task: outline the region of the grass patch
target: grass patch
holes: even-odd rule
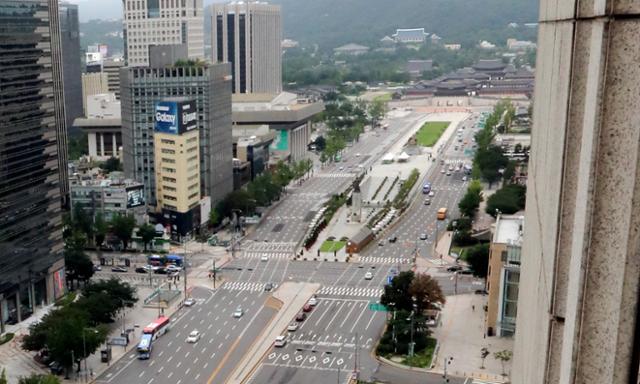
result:
[[[450,253],[457,253],[459,256],[459,260],[466,260],[466,254],[469,249],[473,247],[474,246],[454,246],[450,248]]]
[[[427,345],[425,349],[416,354],[412,357],[405,357],[402,364],[407,365],[413,367],[426,368],[430,368],[432,357],[437,343],[436,339],[432,338],[427,338]]]
[[[0,336],[0,345],[2,345],[12,340],[14,336],[14,333],[7,333],[5,334]]]
[[[55,302],[55,306],[60,307],[65,307],[71,304],[75,300],[77,296],[77,292],[69,292]]]
[[[346,244],[346,242],[342,241],[335,241],[327,240],[325,241],[324,241],[320,248],[320,252],[332,252],[337,251],[343,248]]]
[[[450,122],[426,122],[420,129],[417,134],[417,141],[418,145],[426,147],[432,147],[438,140],[442,134],[446,129],[449,126]]]
[[[384,93],[386,94],[379,95],[374,97],[373,100],[375,102],[388,102],[392,100],[392,95],[389,93]]]

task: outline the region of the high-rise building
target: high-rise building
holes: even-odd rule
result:
[[[144,183],[149,205],[156,205],[156,175],[154,153],[154,128],[156,103],[165,98],[172,97],[187,97],[195,101],[198,118],[198,124],[200,151],[201,195],[210,197],[213,204],[219,201],[233,189],[232,164],[231,88],[231,78],[228,64],[217,64],[180,67],[146,68],[122,68],[121,73],[121,93],[123,156],[124,168],[126,176]]]
[[[64,103],[66,118],[66,126],[70,129],[75,118],[82,116],[83,111],[82,106],[81,61],[80,42],[78,11],[78,5],[62,2],[59,5],[60,36],[62,52],[62,60],[64,91],[65,102]]]
[[[535,87],[531,154],[529,163],[522,261],[511,382],[521,384],[638,383],[640,363],[640,128],[640,76],[638,35],[640,28],[639,2],[571,2],[556,0],[541,0]]]
[[[87,100],[90,96],[109,93],[108,80],[107,74],[103,72],[93,72],[91,73],[83,73],[81,77],[82,85],[82,100],[83,116],[87,116]]]
[[[123,0],[123,23],[125,58],[128,67],[140,67],[149,66],[149,47],[155,45],[173,45],[186,44],[189,59],[204,59],[204,27],[203,0]]]
[[[26,318],[38,307],[51,302],[65,293],[65,284],[62,233],[62,198],[68,195],[65,122],[58,4],[57,0],[2,0],[0,10],[0,86],[0,207],[0,327]]]
[[[172,239],[178,240],[191,233],[200,224],[200,187],[198,115],[195,100],[183,98],[166,98],[156,104],[155,113],[154,145],[156,184],[157,212],[161,214],[161,222],[170,229]]]
[[[120,99],[120,77],[119,73],[120,69],[124,66],[124,59],[108,58],[103,60],[102,67],[102,71],[107,77],[107,89],[109,93],[115,94],[116,99]]]
[[[281,10],[280,5],[273,5],[261,2],[247,2],[239,1],[226,4],[212,4],[212,38],[213,58],[214,62],[231,62],[233,82],[232,93],[258,93],[279,94],[282,89],[282,52],[281,47],[282,33]]]

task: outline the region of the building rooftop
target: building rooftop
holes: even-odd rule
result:
[[[425,71],[429,71],[433,69],[433,61],[431,60],[409,60],[406,67],[408,72],[416,72],[421,73]]]
[[[369,47],[357,44],[351,43],[333,49],[335,50],[333,51],[340,52],[360,51],[364,51],[369,50]]]
[[[493,243],[516,245],[520,246],[522,245],[524,225],[524,216],[510,215],[499,215],[496,221],[493,237]]]
[[[393,36],[399,41],[423,41],[428,34],[427,32],[426,34],[424,28],[413,28],[409,29],[397,29],[395,34]]]
[[[480,60],[475,64],[473,66],[474,69],[479,70],[503,70],[505,69],[507,65],[502,62],[503,61],[499,59],[496,59],[492,60]]]

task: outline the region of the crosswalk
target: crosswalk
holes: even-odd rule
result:
[[[338,172],[331,172],[329,173],[324,173],[316,174],[315,177],[324,178],[350,178],[354,177],[354,173]]]
[[[229,282],[225,282],[220,288],[220,289],[232,291],[260,292],[264,291],[265,283],[259,282],[250,282],[233,281]],[[277,284],[273,284],[273,290],[277,289]]]
[[[268,252],[287,252],[291,253],[295,251],[296,243],[294,242],[261,242],[257,241],[248,244],[243,247],[245,251]]]
[[[326,286],[321,288],[318,292],[319,295],[349,296],[368,297],[379,297],[383,294],[384,290],[380,288],[351,287],[344,287]]]
[[[277,252],[279,253],[271,252],[266,253],[268,252],[248,251],[244,251],[242,257],[245,258],[260,258],[264,255],[269,259],[288,259],[292,257],[294,253],[288,252]]]
[[[365,257],[360,257],[359,261],[363,263],[380,264],[392,264],[390,265],[399,264],[409,264],[412,260],[408,258],[390,257],[377,257],[367,256]]]

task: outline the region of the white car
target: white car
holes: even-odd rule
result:
[[[467,176],[463,176],[462,181],[467,181]]]
[[[316,306],[317,304],[317,299],[314,297],[313,297],[309,299],[308,304],[311,306]]]
[[[262,255],[260,259],[263,262],[267,262],[269,259],[267,254],[265,253],[263,254]]]
[[[295,332],[298,328],[298,324],[296,323],[292,323],[287,327],[287,331],[291,332]]]
[[[364,279],[366,280],[370,280],[374,277],[373,276],[372,272],[366,272]]]
[[[242,317],[244,312],[242,308],[241,307],[237,307],[233,314],[233,317],[236,318],[240,318]]]
[[[197,301],[193,298],[189,298],[185,300],[184,305],[188,307],[193,306],[196,302]]]
[[[435,192],[436,191],[432,190],[429,192],[429,196],[431,197],[434,197],[435,196]]]
[[[420,236],[420,240],[427,240],[428,236],[426,233],[422,233]]]
[[[170,265],[169,265],[165,268],[167,272],[171,273],[175,272],[179,272],[183,269],[180,267],[172,264]]]
[[[442,174],[446,173],[446,171],[443,167],[443,170],[442,168],[440,173]]]
[[[188,336],[186,340],[187,343],[195,343],[200,339],[201,335],[197,330],[193,330]]]
[[[356,157],[360,157],[362,155],[360,153],[356,153],[355,155]]]
[[[286,342],[286,337],[282,335],[280,335],[276,337],[274,344],[275,347],[283,347],[286,345],[287,341]]]

